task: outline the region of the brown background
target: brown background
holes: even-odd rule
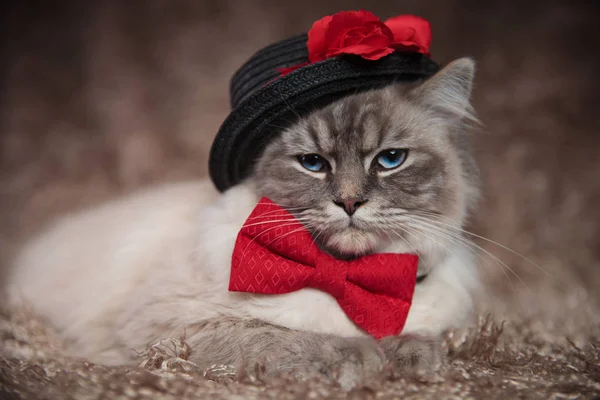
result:
[[[600,143],[599,1],[428,0],[328,1],[220,0],[74,1],[23,1],[0,5],[0,264],[7,265],[18,244],[56,215],[156,183],[206,176],[207,152],[217,128],[228,112],[228,78],[249,55],[265,44],[308,29],[314,20],[339,10],[365,7],[383,18],[402,13],[415,13],[433,22],[433,57],[442,64],[469,54],[479,62],[474,102],[485,125],[474,137],[485,183],[485,195],[470,228],[515,250],[543,268],[544,272],[515,254],[481,240],[476,241],[515,271],[513,275],[484,254],[481,265],[486,283],[480,303],[483,313],[492,310],[497,321],[506,320],[502,334],[491,324],[483,324],[464,339],[457,333],[450,337],[449,367],[426,377],[400,376],[356,393],[355,398],[445,398],[451,395],[492,399],[578,396],[597,399],[600,391]],[[200,393],[212,398],[226,398],[235,393],[245,398],[306,398],[310,390],[318,390],[318,397],[346,398],[346,394],[332,391],[331,387],[288,380],[217,385],[202,379],[202,371],[189,372],[194,380],[161,368],[150,374],[144,369],[107,368],[69,360],[46,327],[22,309],[4,312],[0,311],[0,398],[91,398],[100,393],[145,398],[197,398]]]
[[[479,1],[469,0],[343,1],[307,0],[291,2],[267,0],[195,1],[147,1],[57,2],[3,4],[0,73],[0,255],[4,265],[22,238],[40,228],[51,216],[151,184],[206,176],[208,148],[219,125],[228,112],[228,78],[251,53],[272,41],[306,30],[316,18],[344,9],[368,8],[383,18],[402,13],[415,13],[432,21],[433,30],[432,56],[442,64],[469,54],[479,63],[473,102],[485,126],[474,138],[485,182],[485,196],[471,226],[474,231],[510,247],[542,267],[546,272],[497,246],[477,241],[516,271],[503,273],[500,265],[484,256],[482,266],[487,284],[482,302],[510,321],[537,317],[554,331],[576,336],[598,328],[600,297],[600,113],[598,1]]]

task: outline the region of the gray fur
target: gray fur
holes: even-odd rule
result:
[[[193,350],[188,358],[204,370],[215,364],[230,364],[236,366],[238,370],[248,369],[252,371],[256,365],[261,366],[270,374],[289,373],[304,378],[322,375],[338,383],[345,389],[363,386],[381,378],[381,373],[388,364],[398,370],[436,368],[442,361],[440,339],[428,336],[408,335],[397,337],[387,337],[378,342],[370,337],[343,338],[337,336],[292,330],[270,324],[254,319],[243,319],[228,317],[209,320],[202,324],[188,327],[186,339]]]
[[[310,227],[316,227],[321,234],[315,235],[320,246],[339,257],[350,257],[358,255],[327,242],[333,236],[349,229],[374,235],[380,243],[388,239],[392,222],[400,223],[413,210],[439,215],[462,224],[464,216],[473,205],[477,195],[477,172],[466,132],[469,123],[475,121],[469,102],[474,65],[470,59],[459,59],[420,86],[400,84],[347,97],[313,113],[303,120],[283,132],[265,151],[258,163],[255,177],[260,193],[287,207]],[[410,165],[384,177],[366,169],[365,158],[379,151],[392,148],[408,148]],[[353,219],[353,226],[349,227],[348,220],[334,220],[327,208],[333,200],[355,198],[369,201],[370,210],[357,214]],[[297,155],[316,153],[328,159],[334,169],[323,179],[318,179],[297,169]]]
[[[386,357],[377,342],[372,337],[344,338],[322,334],[292,330],[253,319],[217,318],[201,325],[188,327],[186,341],[191,344],[193,350],[189,359],[203,368],[207,368],[214,364],[233,364],[240,370],[246,369],[253,370],[256,365],[264,366],[266,372],[271,374],[290,373],[299,377],[308,378],[317,375],[323,375],[337,382],[345,389],[350,389],[358,385],[364,385],[378,377],[387,361]]]
[[[331,244],[331,237],[349,230],[355,230],[357,242],[361,233],[374,234],[380,242],[388,239],[395,220],[414,211],[427,211],[461,223],[465,213],[473,204],[476,193],[477,174],[466,133],[467,124],[475,120],[469,102],[474,65],[468,58],[454,62],[430,80],[418,85],[400,84],[347,97],[311,114],[285,131],[268,146],[258,163],[254,177],[259,193],[286,207],[302,220],[323,249],[340,257],[354,257],[363,253],[362,249],[341,249]],[[384,338],[379,344],[371,338],[344,338],[308,332],[295,331],[254,320],[222,318],[191,328],[191,334],[188,338],[195,350],[191,359],[205,368],[214,363],[263,364],[271,371],[292,371],[301,375],[320,373],[335,379],[347,389],[376,378],[387,363],[397,368],[433,367],[441,361],[440,339],[426,336],[405,336]],[[365,166],[365,159],[382,150],[392,148],[408,148],[411,161],[406,167],[384,177]],[[355,198],[367,201],[365,213],[335,221],[331,216],[331,203],[344,198]],[[329,160],[333,169],[320,177],[304,172],[298,166],[298,155],[318,153]]]

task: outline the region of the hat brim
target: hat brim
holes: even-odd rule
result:
[[[248,94],[235,107],[224,121],[215,138],[210,152],[209,167],[210,176],[218,190],[223,191],[241,182],[251,174],[253,166],[266,146],[274,136],[302,116],[351,94],[387,86],[396,82],[413,81],[431,76],[439,69],[435,62],[421,54],[395,52],[376,61],[368,61],[356,56],[345,56],[328,59],[318,63],[310,64],[278,78]]]

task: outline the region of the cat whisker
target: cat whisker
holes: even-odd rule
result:
[[[266,212],[256,216],[250,217],[249,216],[247,220],[252,220],[261,218],[265,218],[266,216],[273,217],[281,217],[279,218],[287,217],[285,218],[292,217],[287,213],[282,212],[279,210],[276,211]]]
[[[306,207],[295,207],[279,206],[285,210],[296,210],[309,209]],[[265,205],[269,206],[273,204],[270,203],[262,202],[258,202],[257,205]],[[276,210],[272,210],[275,211],[282,211],[278,209]]]
[[[449,248],[444,245],[439,241],[431,237],[426,235],[422,232],[418,232],[418,229],[417,231],[418,233],[437,244],[445,250],[450,254],[452,254],[452,252]],[[407,232],[408,234],[412,234],[408,231]],[[412,226],[414,227],[412,228],[418,228],[416,227]],[[431,231],[430,233],[432,233]],[[405,227],[406,229],[406,226]]]
[[[248,218],[247,221],[250,221],[259,219],[263,219],[267,217],[272,218],[290,219],[292,218],[296,219],[297,218],[292,215],[285,213],[266,212],[268,213],[263,213],[260,215]]]
[[[498,267],[505,277],[511,289],[512,293],[516,293],[516,289],[514,284],[508,272],[514,276],[525,286],[527,290],[531,292],[531,290],[528,286],[516,272],[509,266],[493,254],[488,252],[481,249],[476,245],[467,239],[461,237],[460,240],[472,253],[476,255],[485,263],[490,266],[490,262],[494,263]],[[459,240],[458,238],[453,240]]]
[[[324,229],[323,229],[318,226],[317,226],[315,230],[316,235],[312,237],[313,239],[313,243],[316,244],[317,244],[317,240],[321,234],[323,234],[325,232]]]
[[[550,273],[522,254],[500,243],[480,235],[474,233],[464,229],[457,224],[456,221],[442,215],[436,212],[424,210],[407,210],[399,209],[395,216],[403,216],[409,218],[418,219],[437,224],[482,240],[499,247],[511,253],[516,255],[535,267],[542,272],[546,274]],[[463,236],[459,236],[464,240],[466,240]],[[469,241],[470,244],[475,244],[471,241]],[[448,222],[439,221],[444,220]]]
[[[435,222],[448,227],[485,241],[489,243],[497,246],[511,253],[520,257],[541,271],[546,274],[550,274],[550,273],[534,262],[522,254],[500,243],[485,237],[466,230],[458,226],[450,224],[446,224],[440,221],[435,221]],[[423,217],[427,217],[427,213],[420,216]],[[428,221],[432,221],[431,219]]]
[[[270,215],[279,213],[283,216],[288,216],[290,212],[301,212],[307,208],[305,207],[290,207],[288,208],[271,210],[263,213],[259,216],[250,218],[259,218],[262,216],[266,215]],[[270,205],[267,203],[257,203],[257,205]]]
[[[260,236],[266,234],[271,231],[275,229],[282,228],[286,226],[296,225],[291,223],[289,224],[277,225],[273,227],[269,228],[262,232],[258,235],[252,238],[250,242],[246,245],[242,251],[242,261],[245,256],[249,246]],[[304,225],[303,227],[295,229],[295,230],[291,232],[298,232],[307,227],[307,225]]]
[[[254,224],[247,225],[244,227],[249,227],[257,225],[267,224],[272,222],[278,224],[276,225],[266,229],[258,234],[257,236],[253,238],[253,240],[259,237],[260,236],[265,235],[274,229],[283,228],[287,227],[288,226],[294,226],[296,225],[296,221],[282,220],[284,221],[276,221],[258,222]],[[279,223],[282,222],[286,222],[288,223],[281,224]],[[253,242],[248,243],[249,244]],[[307,225],[302,225],[305,226]]]
[[[454,236],[470,246],[480,251],[485,253],[489,256],[499,261],[524,284],[525,284],[518,274],[511,268],[507,264],[503,262],[497,257],[472,241],[468,239],[457,233]],[[428,218],[419,217],[415,218],[419,220],[423,223],[430,224],[429,226],[442,230],[447,234],[451,234],[453,233],[448,231],[448,230],[435,225],[435,224],[448,225]],[[464,230],[458,228],[454,228],[459,232],[463,232]],[[533,263],[535,265],[542,271],[548,273],[540,267]],[[518,255],[518,252],[510,251]],[[527,257],[522,256],[526,261]],[[506,248],[508,250],[512,249]],[[451,228],[453,226],[449,226]],[[465,231],[467,234],[469,233]]]
[[[474,249],[469,241],[461,237],[457,237],[453,236],[448,232],[441,230],[428,230],[428,232],[437,235],[441,236],[448,240],[452,243],[456,245],[465,246],[467,250],[475,254],[477,249]],[[507,279],[514,292],[514,287],[510,278],[507,274],[505,269],[499,261],[490,255],[490,259],[496,263],[503,273]],[[415,230],[418,233],[424,236],[422,232],[423,230],[427,230],[421,225],[412,225]],[[411,221],[406,221],[405,224],[411,225]]]
[[[417,230],[418,229],[413,229],[412,231],[408,229],[410,225],[406,225],[400,228],[404,229],[406,233],[407,233],[414,236],[415,231],[438,245],[444,249],[450,254],[454,254],[449,248],[436,239],[424,234],[424,233]]]
[[[295,233],[300,232],[305,229],[305,227],[301,227],[286,233],[273,239],[266,244],[267,247],[276,241],[281,240],[287,236]]]
[[[445,237],[455,243],[465,245],[480,252],[484,253],[494,261],[503,272],[507,278],[510,285],[513,291],[515,290],[514,286],[506,273],[506,269],[512,274],[525,286],[528,291],[533,292],[520,276],[520,275],[504,262],[494,255],[471,241],[459,235],[447,231],[443,229],[427,223],[421,220],[418,224],[426,224],[429,228],[417,225],[416,228]]]
[[[287,222],[291,225],[295,222],[297,222],[302,223],[303,221],[296,218],[291,217],[289,218],[283,219],[279,219],[267,220],[258,222],[254,222],[250,224],[245,224],[241,227],[244,228],[260,225],[276,223]],[[284,225],[279,225],[269,229],[271,229],[276,228],[282,226],[286,226]]]
[[[420,261],[423,262],[423,260],[421,256],[414,246],[405,238],[400,234],[394,230],[392,230],[393,233],[406,243],[409,248],[416,254]],[[383,230],[383,231],[388,237],[391,243],[393,241],[387,230]],[[429,268],[425,263],[421,264],[427,269]],[[428,269],[427,272],[429,272]]]

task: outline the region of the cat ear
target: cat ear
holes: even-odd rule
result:
[[[413,96],[417,101],[442,113],[451,119],[462,120],[467,120],[473,122],[477,122],[477,118],[470,103],[471,90],[475,71],[475,62],[470,58],[465,57],[454,61],[449,64],[435,75],[413,90]]]

